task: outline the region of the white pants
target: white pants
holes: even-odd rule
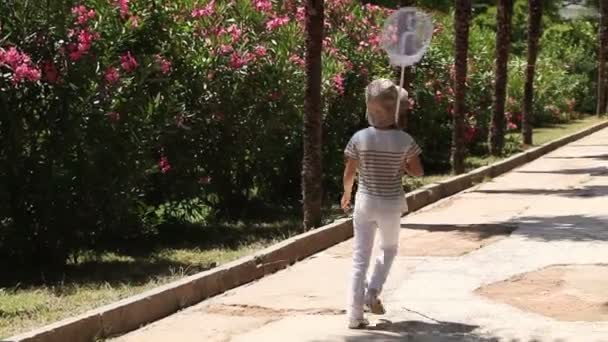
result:
[[[350,320],[363,318],[363,308],[366,288],[379,294],[387,278],[398,249],[401,215],[406,210],[405,199],[397,201],[387,201],[363,195],[357,193],[353,217],[354,221],[354,240],[353,265],[348,300],[347,314]],[[377,228],[380,233],[380,251],[371,276],[366,283],[366,277],[369,266],[375,236]]]

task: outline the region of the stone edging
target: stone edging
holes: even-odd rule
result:
[[[27,333],[8,338],[5,342],[89,342],[97,339],[126,333],[211,297],[268,275],[285,268],[294,263],[352,237],[352,219],[340,219],[326,226],[288,239],[251,255],[211,270],[205,271],[105,306],[90,311],[84,314],[55,323]],[[476,169],[468,173],[429,185],[407,194],[406,198],[410,211],[414,211],[464,190],[488,178],[496,177],[569,143],[608,127],[608,120],[567,136],[517,154],[494,164]]]

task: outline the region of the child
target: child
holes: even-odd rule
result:
[[[349,321],[349,329],[365,328],[369,323],[364,317],[364,304],[375,314],[384,314],[385,310],[378,297],[386,280],[398,248],[401,215],[407,208],[401,178],[405,172],[412,176],[423,176],[423,171],[419,156],[421,150],[411,136],[397,128],[396,119],[396,103],[398,97],[402,106],[407,106],[407,92],[389,80],[382,79],[371,82],[366,89],[367,120],[371,126],[358,132],[352,137],[345,150],[346,164],[344,174],[344,192],[341,202],[342,209],[347,210],[350,206],[352,187],[358,171],[358,186],[353,217],[354,223],[354,242],[352,278],[349,293],[347,313]],[[376,228],[380,231],[380,253],[369,281],[365,280],[371,257]]]

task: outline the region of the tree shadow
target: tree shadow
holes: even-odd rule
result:
[[[608,175],[608,167],[594,167],[592,168],[588,168],[566,169],[548,170],[544,171],[532,170],[520,170],[514,171],[514,173],[529,174],[554,174],[577,175],[582,175],[587,174],[591,176],[601,176]]]
[[[497,190],[477,190],[470,193],[497,194],[504,194],[527,195],[538,195],[549,196],[553,195],[557,196],[570,197],[587,198],[607,196],[608,194],[608,186],[600,185],[593,185],[580,188],[560,189],[519,189]]]
[[[401,321],[393,322],[384,320],[379,323],[364,330],[357,331],[355,336],[345,336],[342,341],[349,342],[356,342],[379,341],[387,342],[392,341],[433,342],[461,342],[465,341],[486,342],[500,342],[499,338],[484,336],[475,332],[480,326],[451,322],[445,322],[437,321],[432,323],[420,321]]]
[[[569,148],[572,147],[608,147],[608,145],[606,144],[571,144],[566,146]]]
[[[608,154],[601,154],[597,155],[593,155],[573,156],[548,156],[544,158],[551,159],[567,159],[565,160],[574,159],[592,159],[600,161],[604,161],[608,160]]]
[[[530,239],[544,241],[571,241],[576,242],[599,241],[608,241],[608,214],[604,216],[573,215],[551,216],[526,216],[518,217],[508,221],[489,224],[470,224],[466,225],[442,224],[403,224],[402,228],[425,230],[431,232],[457,231],[466,234],[472,233],[477,234],[480,240],[499,235],[516,235],[525,236]]]
[[[570,215],[563,215],[561,216],[525,216],[516,218],[512,222],[517,223],[520,228],[513,233],[519,235],[523,235],[531,239],[546,241],[572,241],[576,242],[597,241],[608,241],[608,216]]]
[[[499,224],[413,224],[405,223],[400,226],[405,229],[423,230],[429,232],[448,232],[455,231],[467,234],[468,235],[475,234],[478,240],[483,240],[500,235],[509,235],[518,228],[516,224],[503,223]]]
[[[288,218],[281,221],[269,222],[252,221],[246,222],[227,222],[211,225],[191,224],[180,222],[167,223],[157,227],[154,233],[131,239],[116,240],[112,243],[89,250],[83,250],[79,258],[58,269],[37,270],[28,268],[15,269],[10,272],[0,272],[0,287],[25,289],[43,285],[61,288],[70,288],[74,285],[98,285],[107,284],[113,286],[124,284],[131,286],[142,285],[160,278],[178,276],[189,276],[218,266],[223,253],[230,253],[245,246],[266,243],[287,238],[300,232],[299,220],[295,218]],[[217,249],[218,252],[200,259],[191,260],[191,255],[200,254]],[[11,269],[10,260],[1,260],[0,269]],[[178,255],[185,252],[184,258]]]
[[[179,275],[186,276],[207,270],[216,266],[216,263],[200,264],[190,264],[157,257],[152,258],[139,258],[126,260],[98,260],[66,265],[62,271],[47,271],[33,274],[31,270],[15,270],[11,272],[5,272],[0,275],[0,287],[26,289],[43,285],[55,288],[57,292],[69,291],[77,286],[92,286],[106,284],[113,287],[125,284],[132,286],[140,286],[159,278]]]

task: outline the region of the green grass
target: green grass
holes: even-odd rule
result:
[[[242,222],[213,227],[206,227],[194,225],[187,227],[168,227],[159,240],[148,245],[144,244],[134,253],[107,252],[81,256],[77,263],[71,262],[61,274],[47,275],[54,280],[43,281],[31,280],[18,283],[16,279],[35,279],[37,277],[11,274],[15,278],[12,282],[17,284],[9,288],[0,288],[0,339],[18,333],[27,331],[64,318],[128,297],[181,278],[209,269],[252,253],[298,233],[299,222],[296,218],[268,223],[248,223]],[[2,283],[11,282],[4,275]],[[173,241],[164,235],[174,235]]]
[[[269,218],[267,222],[241,222],[208,227],[199,225],[166,227],[155,241],[142,243],[142,249],[135,253],[111,252],[84,255],[76,262],[72,262],[62,274],[20,276],[12,272],[13,280],[6,280],[0,283],[13,283],[10,287],[0,288],[0,338],[35,328],[141,292],[169,282],[216,266],[236,259],[298,233],[299,219],[297,213],[282,213],[290,219]],[[603,121],[595,117],[589,117],[569,124],[555,125],[550,127],[535,129],[535,145],[539,145]],[[450,174],[433,174],[417,179],[406,179],[407,191],[448,178]],[[466,169],[472,169],[492,163],[499,159],[494,157],[468,157]],[[326,209],[325,214],[328,219],[344,215],[336,206]],[[49,279],[45,281],[25,281],[30,278]]]
[[[598,124],[606,120],[606,117],[590,116],[585,118],[571,122],[572,123],[554,125],[546,127],[534,129],[533,141],[534,145],[541,145],[566,135],[572,134],[592,125]]]

